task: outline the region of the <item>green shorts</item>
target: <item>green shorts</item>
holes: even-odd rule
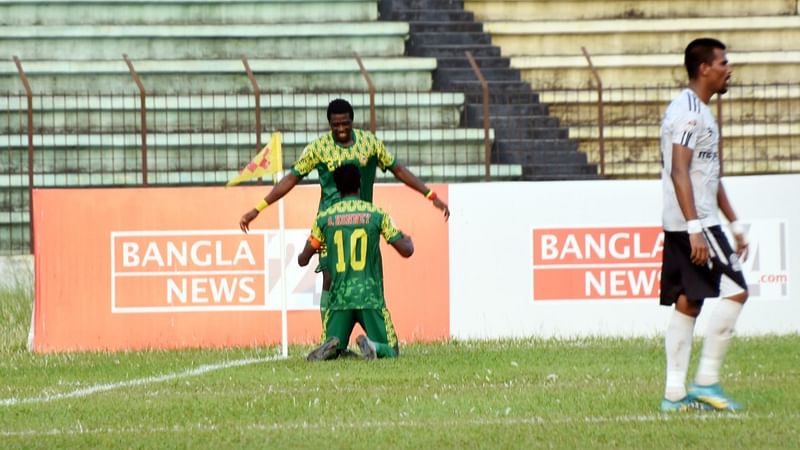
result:
[[[346,349],[355,324],[359,324],[364,330],[368,338],[378,346],[378,356],[395,357],[399,355],[399,346],[397,336],[388,310],[385,306],[382,310],[376,309],[368,309],[326,310],[323,321],[323,331],[324,341],[334,336],[338,337],[340,350]]]

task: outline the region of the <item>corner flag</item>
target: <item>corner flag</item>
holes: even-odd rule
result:
[[[271,135],[270,143],[263,147],[250,163],[245,166],[238,175],[231,179],[226,185],[226,187],[234,186],[242,182],[268,175],[275,175],[283,170],[281,142],[281,136],[280,132],[276,132]]]

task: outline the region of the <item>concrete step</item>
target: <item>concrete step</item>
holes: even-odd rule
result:
[[[510,129],[515,130],[528,127],[537,128],[545,128],[549,127],[556,128],[559,126],[559,118],[545,115],[533,116],[535,115],[508,115],[504,116],[498,115],[490,116],[490,125],[497,130],[499,135],[499,129]],[[477,119],[482,119],[482,117],[477,117]]]
[[[470,22],[474,20],[474,16],[472,12],[460,10],[404,10],[400,11],[393,11],[386,16],[386,20],[405,22]]]
[[[38,187],[91,187],[114,186],[138,186],[142,184],[142,174],[134,170],[113,173],[47,174],[38,174],[34,176],[34,185]],[[148,173],[148,185],[223,185],[239,172],[232,170],[180,171],[162,171],[154,170]],[[450,164],[416,166],[409,164],[405,166],[421,178],[429,182],[442,182],[473,181],[483,179],[486,165],[482,163],[478,164],[458,163]],[[497,180],[517,179],[522,175],[523,169],[519,164],[490,164],[490,175]],[[15,176],[0,174],[0,182],[10,186],[23,186]],[[386,174],[377,171],[376,182],[390,182],[395,181],[391,173]],[[304,179],[309,183],[316,182],[316,171]],[[20,223],[25,223],[27,214],[23,212],[11,217],[19,217]],[[280,177],[289,172],[285,172],[277,176]]]
[[[408,39],[408,45],[415,47],[433,45],[452,45],[450,46],[463,45],[467,46],[476,45],[488,45],[492,43],[492,38],[488,33],[478,32],[464,33],[466,32],[414,32]]]
[[[471,68],[439,68],[433,73],[435,83],[440,84],[450,81],[452,82],[465,80],[470,81],[477,80],[476,75]],[[483,68],[480,72],[487,81],[511,81],[520,82],[520,74],[517,69],[509,68]]]
[[[417,45],[409,42],[406,47],[408,54],[413,56],[440,57],[465,57],[465,51],[469,50],[474,57],[500,57],[501,53],[500,48],[496,46],[483,44],[466,46],[462,45],[437,45],[439,44]]]
[[[490,93],[509,94],[513,95],[520,94],[524,94],[531,91],[526,83],[514,80],[487,80],[488,87]],[[482,93],[481,83],[477,79],[469,80],[437,79],[441,83],[437,83],[438,87],[444,90],[460,90],[464,92],[469,96],[469,93]],[[529,100],[524,103],[530,103]]]
[[[42,0],[0,1],[0,25],[73,25],[96,24],[122,25],[161,24],[168,25],[191,24],[256,24],[262,26],[268,24],[348,22],[359,21],[375,21],[378,17],[377,1],[373,0],[226,0],[164,1],[140,0],[47,1]]]
[[[495,141],[494,147],[498,152],[507,153],[512,153],[527,152],[531,151],[536,152],[543,151],[568,153],[577,152],[579,148],[579,144],[577,140],[557,139],[510,139],[498,137]]]
[[[588,179],[599,179],[597,166],[590,164],[551,163],[553,164],[541,164],[524,166],[523,171],[523,175],[526,179],[539,180],[565,180]]]
[[[153,132],[210,131],[251,131],[255,129],[255,99],[253,95],[219,94],[191,95],[150,95],[146,101],[148,129]],[[38,96],[34,98],[34,122],[37,133],[66,132],[70,133],[93,132],[105,133],[127,131],[140,120],[140,100],[137,94],[123,95],[70,95]],[[460,122],[465,96],[460,93],[410,92],[376,93],[376,121],[378,129],[427,128],[457,128]],[[265,130],[327,130],[326,109],[329,101],[338,96],[331,94],[262,94],[260,100],[262,110],[261,125]],[[27,133],[27,99],[22,95],[0,96],[0,133]],[[369,128],[369,95],[365,93],[349,93],[347,98],[353,106],[355,127]]]
[[[489,104],[516,105],[525,105],[533,103],[538,103],[538,95],[532,91],[526,84],[525,87],[514,90],[501,91],[495,90],[490,90],[489,97]],[[469,89],[463,90],[467,103],[472,104],[478,104],[482,105],[483,99],[480,84],[467,86]]]
[[[511,104],[489,104],[489,117],[493,118],[505,116],[542,116],[547,117],[547,110],[544,104],[532,103],[515,105]],[[483,104],[469,104],[465,105],[465,116],[478,120],[482,120],[483,116]]]
[[[398,57],[404,54],[408,24],[389,22],[340,23],[332,27],[321,27],[317,24],[275,24],[267,27],[260,25],[138,25],[112,26],[83,25],[47,26],[0,26],[0,36],[13,36],[13,39],[0,39],[0,55],[18,55],[23,61],[61,59],[66,55],[72,60],[116,60],[126,53],[132,59],[240,59],[243,54],[251,59],[266,58],[325,58],[342,57],[351,58],[354,50],[364,57]]]
[[[796,145],[797,137],[787,136],[751,136],[747,137],[726,137],[724,141],[722,163],[725,174],[781,173],[796,172],[800,169],[800,150]],[[640,137],[621,139],[606,139],[604,147],[606,174],[617,177],[630,176],[660,176],[661,163],[660,144],[658,136]],[[600,159],[599,146],[596,139],[581,139],[580,150],[587,155],[589,161],[599,164]]]
[[[796,122],[770,123],[751,123],[724,124],[722,128],[724,139],[772,136],[795,136],[800,137],[800,123]],[[610,125],[604,127],[604,135],[606,139],[634,139],[644,137],[658,137],[660,133],[660,124],[650,124],[646,125],[638,125],[622,126]],[[589,139],[598,137],[598,130],[596,125],[590,126],[570,126],[570,137],[577,139]]]
[[[570,132],[568,128],[559,128],[548,126],[537,127],[530,125],[516,128],[512,127],[501,127],[506,123],[499,123],[500,126],[491,124],[495,130],[495,134],[498,138],[507,139],[566,139],[570,137]]]
[[[771,122],[775,123],[800,121],[800,85],[792,84],[780,85],[732,85],[722,99],[723,110],[722,115],[726,122]],[[678,95],[682,88],[605,89],[603,94],[605,123],[611,125],[630,125],[659,124],[666,107],[673,98]],[[540,91],[542,101],[548,103],[551,111],[567,123],[577,125],[591,125],[597,123],[597,93],[593,90]],[[717,113],[717,97],[713,97],[709,107]]]
[[[464,6],[464,0],[390,0],[391,8],[393,11],[412,10],[463,10]]]
[[[141,170],[141,135],[131,131],[127,134],[34,134],[34,168],[37,173],[111,173],[124,169]],[[252,133],[148,133],[148,168],[157,171],[190,171],[220,169],[239,171],[255,154],[255,138]],[[484,163],[483,129],[461,129],[410,129],[380,130],[377,134],[396,157],[408,164],[424,165],[433,164]],[[0,173],[28,174],[27,135],[0,135],[0,148],[6,148],[5,157],[0,159]],[[300,156],[307,143],[319,136],[321,132],[284,132],[283,137],[284,168],[288,166]],[[269,134],[262,135],[262,142],[268,142]],[[490,139],[494,139],[494,130],[490,130]]]
[[[484,22],[503,20],[513,21],[540,20],[619,19],[644,18],[660,18],[673,19],[681,17],[741,17],[765,15],[773,16],[788,15],[796,15],[798,11],[797,3],[792,0],[741,1],[734,4],[727,0],[703,0],[700,4],[695,0],[640,0],[635,2],[620,0],[603,1],[589,0],[570,0],[566,1],[538,0],[515,1],[503,0],[465,0],[465,9],[474,12],[477,19]]]
[[[580,47],[585,46],[591,55],[614,55],[682,53],[687,43],[701,34],[711,34],[736,52],[750,52],[784,50],[800,50],[800,16],[762,17],[655,19],[546,21],[526,22],[514,21],[485,23],[485,29],[492,35],[492,43],[501,47],[505,56],[582,55]]]
[[[591,59],[606,87],[638,87],[651,86],[672,87],[685,85],[687,76],[683,66],[683,54],[661,54],[657,55],[600,55]],[[594,87],[594,79],[584,56],[526,56],[511,58],[511,66],[520,69],[523,80],[540,89],[585,88]],[[728,52],[728,58],[734,69],[731,84],[783,84],[800,82],[800,51],[784,51],[780,52]]]
[[[572,164],[583,165],[587,164],[587,159],[586,154],[576,151],[565,152],[561,151],[535,150],[524,150],[515,152],[498,152],[498,161],[505,163],[514,163],[523,165],[562,164]]]
[[[462,52],[462,56],[444,57],[437,57],[437,63],[438,69],[461,68],[470,68],[469,60]],[[475,57],[473,54],[475,61],[479,68],[510,68],[510,59],[503,57]]]
[[[250,59],[250,64],[262,91],[286,92],[301,91],[345,92],[366,91],[367,86],[356,61],[351,58],[308,59]],[[208,92],[251,92],[251,86],[240,60],[134,60],[133,64],[140,76],[147,91],[161,94],[188,92],[200,88]],[[22,64],[34,92],[72,93],[77,92],[138,92],[126,64],[121,58],[114,61],[23,61]],[[394,58],[364,58],[363,62],[377,90],[386,91],[429,91],[432,84],[431,72],[436,68],[435,58],[398,57]],[[0,63],[0,91],[18,92],[22,88],[15,64],[10,61]]]
[[[413,22],[409,24],[409,29],[412,34],[416,33],[447,32],[457,32],[476,33],[483,32],[483,24],[479,22]]]

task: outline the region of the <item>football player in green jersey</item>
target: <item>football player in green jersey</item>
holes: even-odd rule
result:
[[[347,163],[355,164],[359,168],[361,180],[360,187],[360,198],[371,203],[376,169],[391,171],[397,179],[425,196],[437,208],[443,211],[445,219],[449,218],[450,213],[448,205],[444,202],[416,176],[396,160],[393,154],[386,149],[383,142],[370,132],[353,128],[354,108],[344,99],[335,99],[328,105],[327,116],[331,131],[308,144],[287,175],[283,177],[255,207],[244,214],[240,220],[240,228],[246,233],[249,229],[249,225],[261,211],[287,194],[306,176],[315,169],[318,173],[321,190],[320,202],[318,211],[322,211],[340,198],[334,182],[332,173],[338,167]],[[331,278],[329,273],[324,269],[327,252],[324,248],[319,252],[320,262],[318,269],[323,272],[323,281],[320,308],[323,318],[328,301]]]
[[[334,170],[333,177],[341,197],[339,201],[321,211],[313,223],[310,236],[298,258],[300,266],[306,266],[315,252],[327,245],[329,254],[324,267],[332,275],[328,307],[323,316],[323,335],[326,341],[307,356],[310,361],[333,359],[345,352],[353,328],[357,322],[366,332],[368,336],[358,336],[357,343],[364,358],[395,357],[400,353],[397,338],[384,297],[382,262],[380,247],[381,236],[404,257],[410,257],[414,252],[412,240],[396,228],[388,214],[381,208],[360,198],[359,191],[361,180],[358,167],[352,164],[345,164]]]

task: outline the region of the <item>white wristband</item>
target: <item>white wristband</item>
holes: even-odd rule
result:
[[[701,233],[703,228],[702,227],[700,220],[696,219],[692,220],[687,221],[687,232],[690,234],[694,234]]]
[[[737,221],[735,221],[729,224],[732,231],[735,235],[744,235],[745,233],[745,229],[744,225]]]

